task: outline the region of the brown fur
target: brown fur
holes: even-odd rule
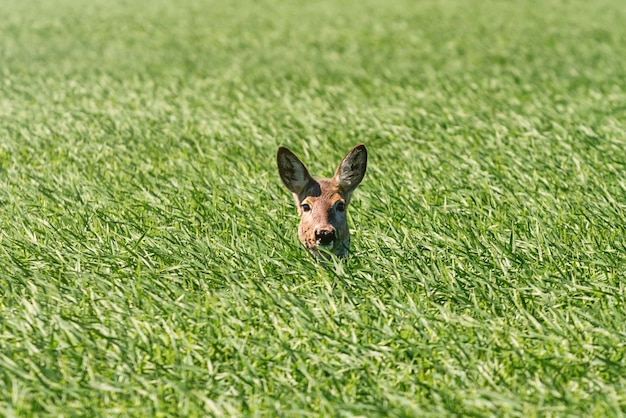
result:
[[[347,223],[346,210],[353,192],[365,175],[367,159],[367,152],[364,145],[358,145],[350,151],[342,161],[337,169],[333,178],[315,179],[310,176],[305,166],[291,151],[284,147],[279,148],[277,158],[279,173],[284,184],[292,193],[300,218],[298,233],[301,243],[315,256],[325,255],[327,251],[339,257],[347,256],[350,245],[350,233]],[[325,234],[332,236],[332,243],[328,245],[323,245],[321,235]]]

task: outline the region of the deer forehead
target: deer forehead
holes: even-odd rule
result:
[[[313,205],[323,205],[332,206],[338,201],[342,201],[346,202],[346,196],[343,195],[337,183],[331,179],[317,179],[315,185],[308,190],[306,192],[302,197],[301,202]]]

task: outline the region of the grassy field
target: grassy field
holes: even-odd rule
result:
[[[572,1],[359,0],[283,1],[145,0],[0,0],[0,411],[0,416],[621,416],[626,413],[626,9],[623,0]],[[278,176],[274,155],[279,144],[291,147],[319,177],[330,175],[343,155],[361,141],[370,149],[369,171],[351,203],[352,257],[345,263],[315,264],[297,240],[295,208]]]

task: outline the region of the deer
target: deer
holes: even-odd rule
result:
[[[292,194],[300,219],[298,230],[299,239],[306,249],[317,259],[329,259],[331,254],[340,258],[347,258],[350,247],[350,233],[347,221],[346,211],[354,191],[364,178],[367,164],[367,150],[365,145],[361,144],[354,147],[343,159],[336,170],[332,178],[313,178],[301,160],[291,151],[287,148],[282,146],[277,149],[277,163],[279,174],[284,185]]]

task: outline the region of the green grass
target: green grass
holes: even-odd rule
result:
[[[0,416],[331,416],[623,416],[626,412],[626,9],[623,0],[525,2],[441,0],[242,1],[0,0]],[[284,144],[301,156],[315,175],[326,176],[353,145],[364,142],[370,154],[369,171],[351,203],[352,257],[345,263],[315,264],[297,241],[295,209],[277,174],[275,151]]]

